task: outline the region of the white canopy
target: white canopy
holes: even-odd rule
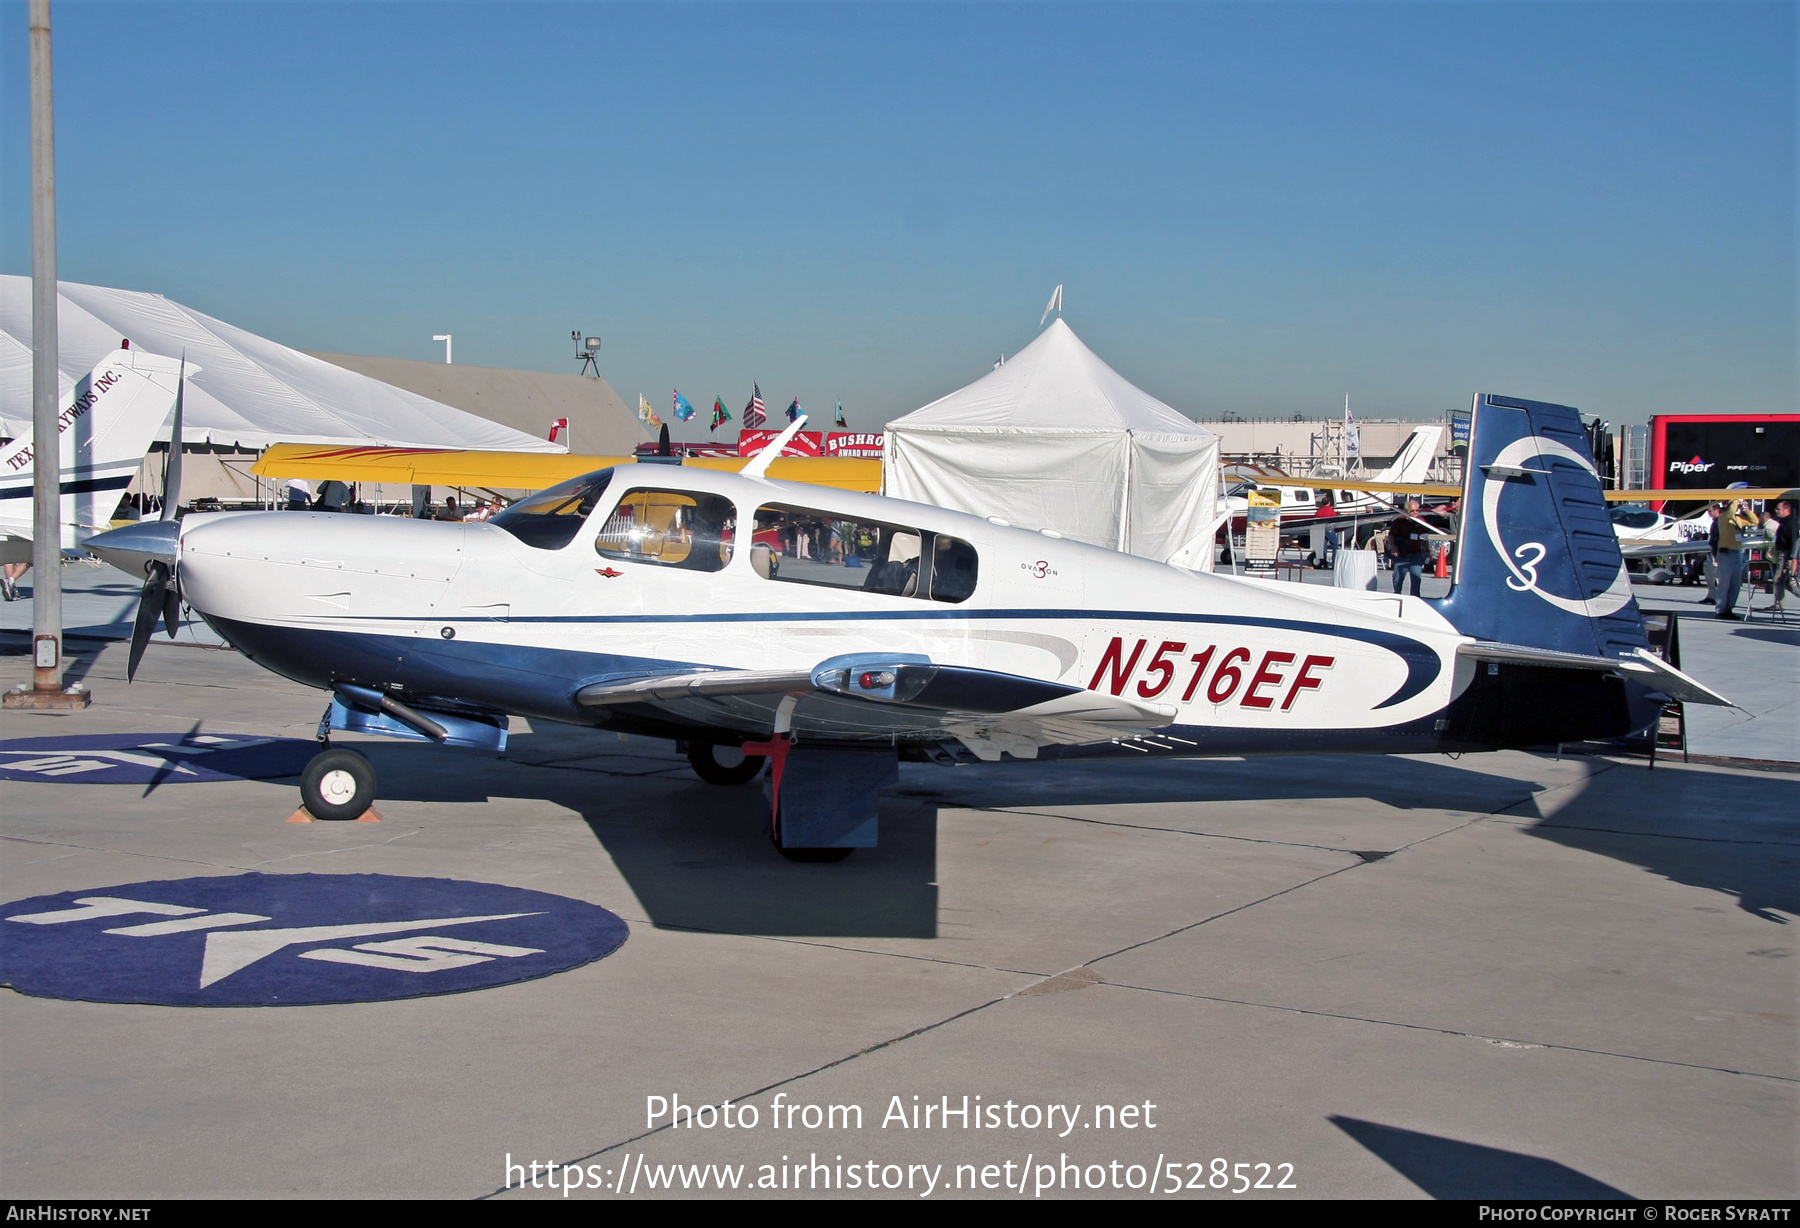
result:
[[[185,355],[204,370],[190,381],[184,405],[184,441],[259,449],[276,442],[292,442],[521,451],[563,451],[561,447],[345,369],[212,318],[156,294],[61,282],[59,286],[59,369],[64,392],[127,337],[133,346],[171,357]],[[31,430],[31,280],[25,276],[0,276],[0,435],[16,437]]]
[[[1026,527],[1053,529],[1070,538],[1164,561],[1216,528],[1218,437],[1123,378],[1086,347],[1060,317],[1022,351],[975,382],[888,424],[884,460],[884,492],[891,496],[1001,518]],[[1190,567],[1211,570],[1211,542],[1194,552]]]

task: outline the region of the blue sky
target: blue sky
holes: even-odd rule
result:
[[[841,395],[853,427],[871,427],[955,388],[1029,342],[1052,286],[1065,282],[1069,324],[1139,385],[1194,416],[1334,413],[1347,390],[1365,416],[1438,415],[1479,389],[1563,402],[1622,421],[1688,410],[1795,410],[1795,7],[1784,4],[354,4],[54,3],[62,278],[154,291],[298,348],[433,358],[432,333],[453,332],[459,362],[571,371],[570,329],[604,335],[603,371],[622,395],[742,406],[754,378],[772,405],[797,394],[816,413]],[[25,3],[0,0],[0,268],[29,272]]]

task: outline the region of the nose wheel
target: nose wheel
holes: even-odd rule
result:
[[[362,816],[371,806],[375,798],[376,780],[374,769],[367,759],[355,751],[340,748],[327,750],[317,755],[308,763],[301,777],[301,795],[304,808],[317,819],[329,821],[352,821]]]

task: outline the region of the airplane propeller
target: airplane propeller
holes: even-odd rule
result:
[[[176,637],[182,596],[175,561],[152,559],[145,563],[146,576],[134,622],[128,657],[128,683],[132,680],[159,618],[171,640]],[[165,475],[163,505],[160,520],[164,522],[176,521],[182,470],[182,431],[185,384],[185,357],[182,353],[171,433],[169,460]]]

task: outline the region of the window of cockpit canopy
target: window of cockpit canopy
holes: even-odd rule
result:
[[[973,593],[978,569],[975,551],[966,541],[905,526],[844,517],[835,513],[782,505],[766,505],[758,509],[750,548],[752,568],[766,579],[857,590],[884,595],[961,603]]]
[[[595,549],[602,558],[704,572],[717,572],[731,560],[736,526],[735,508],[730,499],[704,493],[637,488],[625,492],[596,536]]]
[[[559,550],[573,541],[607,489],[615,470],[608,468],[561,483],[519,500],[487,522],[505,530],[527,545],[543,550]]]

